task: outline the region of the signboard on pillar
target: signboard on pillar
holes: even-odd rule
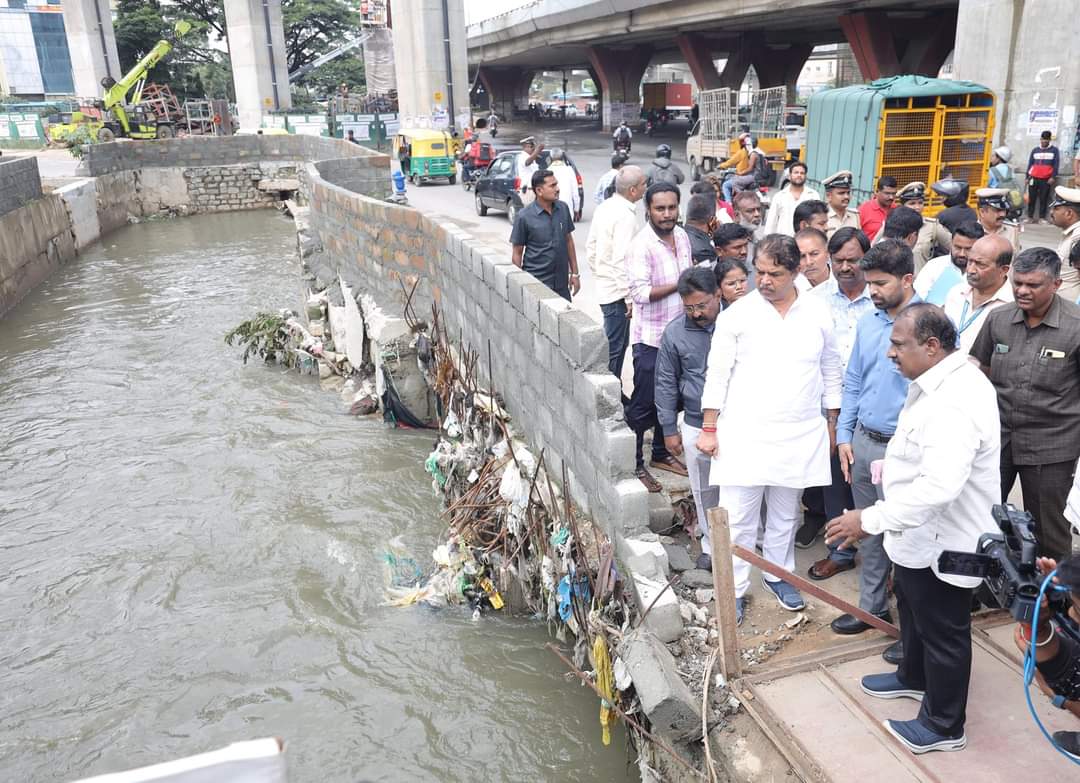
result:
[[[1044,109],[1032,109],[1027,112],[1027,134],[1030,136],[1040,136],[1043,131],[1049,131],[1056,136],[1058,129],[1059,112],[1057,108],[1046,108]]]

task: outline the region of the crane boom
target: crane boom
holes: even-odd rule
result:
[[[292,82],[324,64],[334,59],[359,46],[372,35],[369,33],[365,33],[357,38],[348,42],[341,46],[317,58],[311,62],[296,69],[288,75],[289,81]]]
[[[105,77],[102,81],[102,85],[105,89],[104,98],[104,108],[115,113],[121,111],[129,92],[134,88],[136,92],[131,103],[137,104],[141,95],[141,85],[149,71],[173,49],[173,43],[163,38],[118,81]],[[191,30],[191,23],[181,20],[175,26],[176,37],[180,38]]]

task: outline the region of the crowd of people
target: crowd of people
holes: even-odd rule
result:
[[[823,179],[824,200],[806,184],[806,166],[791,166],[791,183],[775,200],[763,225],[761,200],[752,188],[726,197],[715,177],[694,184],[685,206],[676,182],[645,172],[616,153],[611,170],[599,184],[586,250],[608,342],[610,371],[619,379],[629,350],[633,383],[624,396],[625,422],[636,435],[636,475],[651,493],[662,489],[652,470],[689,477],[702,536],[698,567],[712,568],[705,509],[718,505],[728,510],[732,540],[793,573],[796,547],[810,547],[824,530],[828,555],[809,566],[809,578],[822,581],[858,567],[859,608],[891,622],[890,591],[896,597],[902,638],[884,654],[897,670],[863,679],[864,692],[885,698],[914,697],[922,704],[916,719],[888,722],[888,729],[914,753],[963,748],[973,589],[980,580],[938,572],[937,557],[944,549],[975,551],[980,535],[996,531],[990,507],[1006,501],[1016,481],[1035,526],[1040,553],[1077,575],[1069,522],[1080,524],[1080,488],[1074,487],[1080,440],[1080,292],[1062,286],[1062,269],[1080,270],[1080,189],[1055,187],[1048,212],[1064,233],[1060,249],[1018,247],[1004,220],[1006,188],[981,188],[971,209],[966,183],[948,180],[931,186],[948,204],[935,221],[923,220],[928,185],[881,178],[871,199],[852,209],[852,174],[843,170]],[[569,210],[559,207],[555,174],[539,169],[530,179],[536,202],[514,226],[514,260],[568,299],[579,283]],[[806,605],[796,586],[763,572],[765,593],[791,612]],[[734,557],[737,620],[746,616],[752,566]],[[1063,641],[1052,666],[1080,673],[1080,652]],[[840,615],[831,625],[836,634],[859,634],[870,627],[852,615]],[[1055,738],[1066,751],[1080,753],[1077,734]],[[638,225],[637,202],[644,201],[645,225]]]

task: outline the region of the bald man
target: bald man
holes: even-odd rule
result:
[[[944,310],[957,328],[961,348],[965,354],[969,352],[990,311],[1002,305],[1014,301],[1012,286],[1008,278],[1013,252],[1012,243],[1002,234],[984,235],[974,243],[969,252],[965,272],[965,280],[952,288],[945,297]]]

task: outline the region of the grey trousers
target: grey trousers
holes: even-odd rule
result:
[[[860,560],[860,608],[871,613],[880,614],[888,610],[887,581],[892,564],[883,547],[883,535],[879,534],[863,539],[859,545]],[[852,494],[855,507],[861,509],[871,506],[878,500],[884,499],[882,486],[871,483],[870,463],[874,461],[884,459],[886,444],[873,441],[866,435],[861,426],[857,426],[853,435],[852,446],[854,461],[852,468]]]

